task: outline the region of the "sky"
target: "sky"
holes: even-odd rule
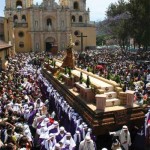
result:
[[[87,6],[88,9],[89,7],[90,11],[90,20],[93,21],[100,21],[104,20],[106,16],[104,15],[107,13],[105,13],[108,7],[111,3],[114,3],[118,1],[119,0],[86,0]],[[0,16],[4,16],[4,10],[3,12],[5,5],[5,0],[0,0]],[[34,0],[34,3],[38,2],[39,4],[43,1],[41,0]],[[57,2],[60,0],[54,0]]]

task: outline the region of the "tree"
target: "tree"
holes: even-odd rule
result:
[[[134,39],[136,43],[138,43],[140,49],[141,45],[143,45],[143,48],[147,50],[147,49],[150,44],[150,1],[148,0],[129,0],[129,2],[128,9],[131,15],[130,21],[131,25],[131,34]]]

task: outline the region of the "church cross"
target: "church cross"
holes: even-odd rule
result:
[[[82,32],[80,36],[76,36],[81,38],[81,52],[83,52],[83,38],[88,36],[84,36]]]

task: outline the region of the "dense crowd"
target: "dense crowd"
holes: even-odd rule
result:
[[[28,150],[32,149],[49,150],[93,150],[97,149],[96,142],[96,137],[92,133],[92,129],[85,123],[83,118],[68,104],[62,95],[60,95],[41,73],[41,67],[45,57],[45,53],[27,53],[25,54],[18,54],[13,58],[9,58],[9,63],[6,70],[0,73],[0,149],[5,150]],[[138,78],[134,87],[136,100],[144,97],[148,99],[150,98],[150,87],[148,76],[150,72],[149,68],[149,64],[144,65],[142,62],[139,66],[133,61],[124,58],[124,56],[119,56],[114,62],[108,63],[111,58],[111,54],[107,52],[88,51],[85,58],[80,56],[79,54],[76,54],[76,63],[81,62],[77,65],[84,69],[88,69],[88,67],[102,62],[106,62],[104,67],[96,72],[103,76],[105,74],[110,73],[119,75],[122,79],[124,85],[129,83],[132,78]],[[132,140],[127,126],[123,126],[122,130],[115,132],[111,132],[110,135],[119,136],[119,139],[113,138],[113,141],[111,149],[115,150],[119,150],[123,149],[128,150],[128,148],[131,144]],[[145,128],[138,129],[137,132],[142,140],[145,139],[145,136],[150,134],[148,129],[150,125],[150,112],[147,112],[145,123]],[[122,136],[126,139],[127,134],[128,143],[122,143]],[[135,138],[133,145],[138,145]],[[130,89],[127,85],[125,90]],[[61,54],[56,57],[61,58]],[[140,92],[141,96],[137,96]],[[136,71],[137,76],[134,75]],[[137,133],[136,137],[139,138]],[[88,55],[88,59],[84,59],[87,57]],[[144,127],[144,121],[142,126]],[[84,65],[86,66],[79,66]]]
[[[135,101],[140,98],[139,103],[139,104],[143,105],[144,104],[150,104],[150,91],[148,90],[150,79],[150,51],[142,52],[143,51],[131,52],[124,52],[120,50],[122,49],[109,50],[105,49],[103,50],[88,50],[76,55],[76,62],[77,66],[88,71],[90,71],[99,75],[107,79],[116,81],[123,89],[124,93],[127,90],[135,90]]]
[[[6,70],[0,73],[0,83],[1,81],[0,90],[0,131],[0,149],[5,150],[24,150],[24,149],[28,150],[32,149],[49,150],[88,150],[86,149],[92,150],[96,149],[95,138],[93,134],[92,136],[92,131],[84,121],[80,115],[71,107],[68,104],[65,100],[55,89],[43,76],[40,71],[44,55],[40,53],[35,55],[33,52],[29,54],[17,54],[14,59],[10,58],[8,66]]]

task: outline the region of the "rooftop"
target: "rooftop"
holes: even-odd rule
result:
[[[1,50],[12,47],[12,45],[10,45],[4,41],[0,40],[0,50]]]

